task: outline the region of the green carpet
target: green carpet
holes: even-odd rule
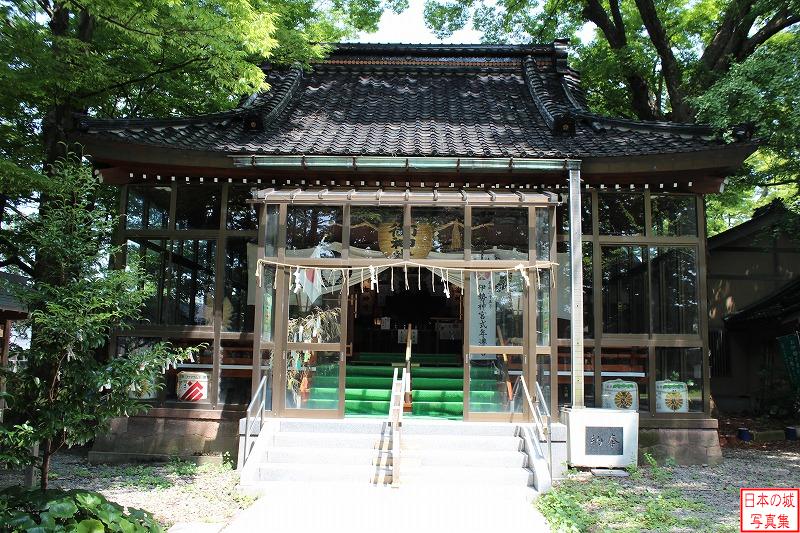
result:
[[[413,401],[428,402],[463,402],[463,391],[441,390],[412,390],[412,397]],[[495,391],[470,391],[470,403],[494,403],[496,404],[501,402],[501,396],[499,392]]]
[[[412,354],[412,362],[421,366],[412,366],[412,416],[442,418],[461,418],[463,414],[463,368],[458,355],[438,354]],[[358,356],[359,364],[348,364],[346,368],[345,414],[352,415],[386,416],[389,410],[393,372],[398,368],[390,363],[402,363],[405,357],[402,353],[363,353]],[[501,412],[505,410],[494,367],[472,367],[470,379],[470,411],[475,412]],[[337,368],[319,367],[320,373],[313,379],[308,401],[304,407],[311,409],[337,409],[339,395]]]
[[[416,416],[424,416],[446,418],[461,418],[463,415],[463,402],[413,402],[412,407],[412,414]]]

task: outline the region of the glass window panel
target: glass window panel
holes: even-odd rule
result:
[[[652,205],[652,227],[653,235],[660,236],[698,236],[697,217],[697,200],[695,196],[686,195],[652,194],[651,199]]]
[[[351,206],[350,244],[350,258],[398,258],[403,256],[403,207],[396,207]]]
[[[264,253],[265,257],[277,257],[278,237],[279,205],[271,204],[266,206],[267,211],[266,215],[265,240],[265,246]]]
[[[698,295],[696,250],[692,247],[652,247],[650,251],[652,275],[651,298],[653,313],[653,332],[669,334],[698,334]]]
[[[643,235],[645,225],[644,202],[644,195],[640,193],[607,192],[598,194],[599,231],[601,235]]]
[[[219,396],[219,403],[229,405],[247,405],[251,398],[252,380],[253,346],[252,342],[228,339],[222,339],[221,344],[221,358]]]
[[[215,258],[216,240],[180,240],[170,242],[170,259],[171,277],[169,281],[168,298],[164,305],[163,316],[165,323],[179,325],[210,325],[213,320],[215,269]]]
[[[583,235],[592,235],[593,231],[592,220],[592,195],[588,191],[581,194],[581,222]],[[569,212],[568,195],[565,195],[565,202],[556,207],[557,227],[558,235],[569,235]]]
[[[470,346],[522,346],[523,334],[524,281],[519,273],[508,275],[502,272],[488,273],[470,273],[471,304],[470,315]]]
[[[265,388],[265,411],[272,411],[273,385],[273,350],[262,350],[260,363],[261,375],[262,378],[266,377]]]
[[[252,332],[254,316],[256,291],[255,264],[257,259],[258,249],[256,240],[251,238],[228,238],[226,243],[225,266],[225,291],[222,312],[222,331],[241,331]]]
[[[287,236],[286,255],[290,257],[329,258],[341,256],[342,236],[342,207],[330,206],[316,206],[312,207],[291,205],[287,207]]]
[[[703,361],[701,348],[656,348],[656,413],[703,412]]]
[[[529,243],[528,230],[528,208],[472,208],[471,238],[472,259],[527,259]]]
[[[550,261],[551,236],[550,217],[550,209],[546,208],[536,208],[536,234],[537,238],[536,247],[536,259],[540,261]]]
[[[473,413],[488,412],[521,413],[525,400],[522,391],[518,391],[515,401],[511,403],[515,383],[523,373],[522,355],[481,354],[470,354],[469,385],[469,411]],[[446,397],[440,401],[447,401],[446,396],[447,391],[443,391],[442,395]]]
[[[341,294],[343,279],[342,271],[338,269],[307,269],[292,270],[289,277],[288,292],[289,305],[288,342],[321,343],[335,343],[340,341]]]
[[[557,388],[557,399],[559,408],[566,405],[571,405],[573,400],[572,395],[572,365],[570,347],[558,347],[557,363],[558,367]],[[584,403],[585,407],[596,407],[594,385],[594,352],[592,347],[586,347],[584,350]]]
[[[569,241],[558,241],[557,246],[556,270],[558,277],[557,289],[558,293],[558,338],[571,338],[571,256],[569,252]],[[582,245],[583,259],[583,296],[584,316],[583,321],[585,338],[594,338],[594,294],[593,289],[594,285],[593,270],[593,243],[584,241]]]
[[[464,212],[463,208],[447,207],[411,207],[411,245],[410,256],[414,259],[463,259],[464,243]]]
[[[649,381],[648,366],[649,352],[646,347],[637,347],[615,348],[603,347],[601,351],[601,374],[603,383],[602,396],[602,407],[614,409],[634,409],[638,406],[638,411],[649,411]]]
[[[332,410],[338,409],[340,384],[339,377],[339,367],[340,353],[327,351],[290,351],[287,355],[285,404],[287,409],[299,409]]]
[[[246,202],[252,198],[251,187],[247,186],[231,185],[228,192],[227,217],[227,228],[233,230],[256,230],[258,225],[258,219],[256,205]]]
[[[130,229],[166,229],[168,225],[171,191],[170,187],[162,187],[131,185],[128,189],[126,220],[126,227]]]
[[[646,248],[636,246],[618,246],[616,247],[602,247],[602,274],[603,320],[604,332],[627,334],[648,332]]]
[[[274,338],[275,293],[275,282],[276,270],[274,266],[270,266],[264,265],[262,272],[263,295],[262,308],[262,325],[261,340],[264,342],[272,342]]]
[[[537,301],[536,330],[537,336],[537,345],[542,346],[546,346],[550,344],[550,310],[551,274],[550,270],[541,269],[538,274]]]
[[[536,360],[537,382],[540,387],[549,411],[553,413],[553,408],[551,400],[551,382],[550,378],[551,368],[551,358],[550,354],[536,354]]]
[[[143,282],[142,289],[147,291],[149,295],[143,307],[141,321],[160,324],[161,318],[161,306],[167,280],[169,255],[167,241],[162,239],[130,239],[127,244],[127,261],[130,266],[135,260],[147,276]]]
[[[177,348],[183,348],[191,346],[195,346],[200,348],[196,355],[193,362],[188,361],[179,364],[177,369],[168,369],[165,376],[166,382],[165,395],[167,401],[177,401],[181,404],[191,405],[198,403],[211,403],[210,391],[216,386],[212,383],[213,351],[213,339],[198,340],[180,339],[169,339],[170,344]]]
[[[178,185],[176,193],[176,214],[175,229],[219,229],[220,219],[221,185]]]

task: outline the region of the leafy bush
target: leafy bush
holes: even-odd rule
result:
[[[128,533],[162,532],[162,528],[153,518],[151,514],[139,509],[125,508],[108,500],[100,494],[94,492],[79,490],[72,491],[50,490],[25,490],[19,487],[11,487],[0,492],[0,532],[11,532],[42,533],[47,532],[102,533],[106,531]]]

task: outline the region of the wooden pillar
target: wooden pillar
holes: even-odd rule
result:
[[[572,407],[584,407],[584,381],[583,296],[582,226],[580,161],[568,161],[569,179],[570,246],[571,262],[571,355],[572,363]]]

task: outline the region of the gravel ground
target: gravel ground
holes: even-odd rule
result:
[[[85,489],[100,492],[110,500],[124,506],[148,510],[166,528],[180,522],[202,522],[224,524],[234,515],[255,501],[251,497],[237,493],[238,474],[228,466],[206,464],[198,467],[192,463],[178,462],[163,464],[90,465],[83,453],[60,453],[54,455],[50,483],[50,487],[68,490]],[[0,470],[0,487],[19,484],[23,481],[21,472],[12,470]]]
[[[599,531],[615,530],[632,531],[694,531],[739,532],[739,489],[743,487],[800,487],[800,442],[782,442],[754,444],[740,442],[723,448],[724,462],[714,466],[680,466],[658,465],[629,469],[629,477],[613,478],[596,478],[587,471],[572,472],[565,483],[556,485],[556,489],[541,502],[547,501],[544,511],[555,531],[577,526],[578,530]]]
[[[745,487],[800,487],[800,446],[797,442],[789,443],[784,441],[778,450],[767,446],[740,446],[723,448],[724,461],[719,465],[711,467],[665,467],[669,477],[661,488],[677,488],[688,498],[698,500],[705,504],[702,514],[708,524],[718,524],[725,529],[731,528],[738,531],[739,527],[739,489]],[[643,480],[652,485],[652,479],[648,476]]]
[[[61,453],[54,456],[51,483],[52,488],[96,490],[121,505],[141,508],[150,512],[166,527],[182,522],[226,523],[238,512],[251,504],[253,499],[236,491],[237,473],[226,466],[209,465],[197,466],[187,463],[175,463],[148,465],[90,465],[83,454]],[[775,444],[740,444],[723,448],[724,462],[715,466],[660,466],[655,469],[644,467],[640,469],[642,474],[612,480],[637,493],[656,494],[672,489],[679,491],[686,500],[702,503],[698,508],[685,511],[698,518],[705,528],[715,531],[738,531],[739,487],[800,487],[800,443],[783,441]],[[21,472],[0,470],[0,487],[22,483]],[[587,478],[586,474],[578,474],[578,479]]]

